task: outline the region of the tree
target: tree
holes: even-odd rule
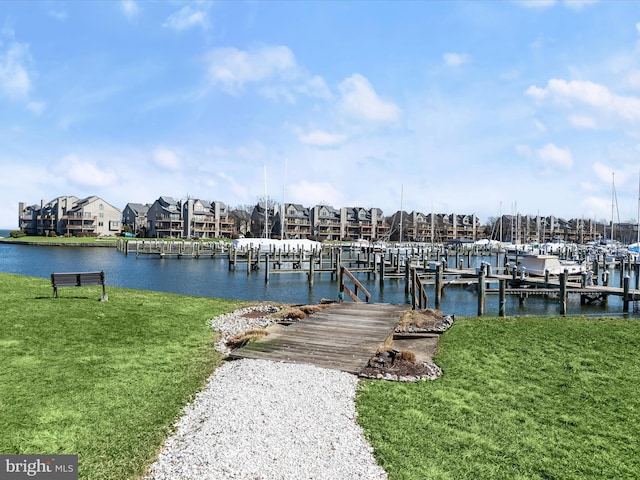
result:
[[[246,204],[244,205],[238,205],[230,210],[230,216],[234,222],[234,231],[239,234],[246,235],[250,234],[251,224],[251,217],[254,207],[255,206]]]

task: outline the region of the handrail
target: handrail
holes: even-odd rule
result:
[[[420,277],[416,268],[411,268],[411,286],[412,308],[414,310],[419,309],[423,309],[427,308],[428,304],[428,300],[425,288]]]
[[[344,301],[344,293],[346,292],[349,297],[355,302],[362,302],[358,295],[358,290],[360,290],[364,293],[367,304],[372,296],[366,289],[345,266],[340,266],[340,290],[339,297],[341,302]],[[345,285],[344,278],[346,276],[353,282],[355,287],[353,292]]]

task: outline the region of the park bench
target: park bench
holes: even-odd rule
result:
[[[52,273],[51,276],[54,298],[58,298],[58,287],[74,287],[96,285],[101,285],[103,294],[102,295],[101,300],[107,300],[107,297],[105,289],[105,278],[104,271],[98,272],[80,272],[58,273]]]

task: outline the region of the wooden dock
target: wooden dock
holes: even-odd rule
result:
[[[320,367],[344,371],[358,375],[374,355],[378,347],[391,338],[403,312],[411,308],[411,305],[398,305],[375,303],[344,302],[333,305],[262,339],[254,342],[234,351],[230,354],[230,358],[246,358],[310,364]]]

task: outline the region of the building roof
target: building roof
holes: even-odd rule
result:
[[[147,204],[133,203],[128,203],[125,208],[127,207],[133,211],[136,215],[146,214],[149,209],[149,205]]]

